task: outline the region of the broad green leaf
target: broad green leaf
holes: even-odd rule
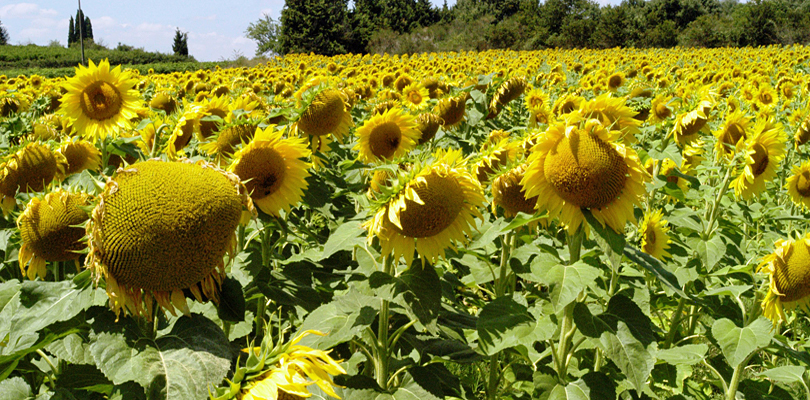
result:
[[[437,318],[441,303],[441,282],[433,266],[427,264],[423,266],[414,265],[396,278],[383,272],[374,272],[369,278],[369,283],[371,287],[380,298],[388,300],[405,308],[406,312],[417,318],[422,324],[427,325],[431,323]]]
[[[624,232],[618,233],[608,226],[607,225],[603,226],[593,215],[589,210],[583,209],[582,211],[588,223],[593,229],[595,233],[607,243],[614,253],[618,254],[622,254],[626,243]]]
[[[673,365],[693,365],[702,361],[705,357],[708,350],[708,345],[704,344],[689,344],[669,349],[659,350],[657,354],[657,358]]]
[[[90,344],[83,339],[79,334],[71,334],[57,341],[55,341],[46,347],[47,350],[55,356],[72,364],[86,364],[93,365],[95,362],[89,349]]]
[[[538,214],[529,215],[522,212],[519,212],[516,216],[512,218],[508,225],[507,225],[501,229],[501,233],[506,233],[531,223],[548,217],[546,212]]]
[[[589,394],[581,387],[572,383],[568,385],[564,386],[559,384],[552,390],[550,396],[549,394],[548,400],[590,400]]]
[[[32,392],[30,387],[22,377],[14,377],[1,381],[0,382],[0,400],[26,400],[32,397]]]
[[[624,322],[618,321],[616,334],[604,332],[600,338],[600,342],[608,358],[614,362],[624,374],[633,387],[640,392],[646,385],[646,381],[650,374],[655,364],[655,359],[653,354],[639,341],[633,336],[630,330]],[[655,349],[655,343],[651,347]]]
[[[773,337],[772,324],[767,318],[760,317],[749,325],[743,328],[738,327],[730,320],[725,318],[715,321],[711,328],[712,334],[720,346],[725,357],[732,368],[734,368],[745,361],[753,352],[768,345]]]
[[[471,249],[478,249],[483,248],[489,244],[493,243],[497,237],[503,235],[505,232],[505,228],[509,224],[502,218],[497,218],[493,223],[489,225],[489,228],[484,231],[481,236],[474,239],[474,240],[468,248]],[[484,227],[480,228],[483,229]]]
[[[552,391],[547,400],[616,400],[616,386],[609,377],[602,373],[596,372],[589,372],[576,381],[565,386],[557,385]]]
[[[351,340],[375,321],[379,310],[380,303],[379,299],[361,293],[357,290],[349,290],[346,294],[338,295],[329,303],[323,305],[308,314],[298,331],[315,330],[327,334],[324,336],[310,335],[301,340],[300,344],[323,350],[327,350],[338,344]]]
[[[612,316],[625,323],[634,337],[640,341],[646,347],[657,339],[652,328],[652,322],[650,319],[633,300],[621,294],[613,296],[609,301],[607,309],[603,317]]]
[[[724,286],[703,292],[701,296],[730,296],[739,297],[743,293],[749,290],[754,286],[751,285],[733,285],[729,286]]]
[[[207,399],[209,386],[219,384],[228,372],[233,355],[228,341],[221,329],[211,321],[197,313],[189,317],[180,317],[169,332],[159,336],[154,340],[149,337],[131,321],[119,322],[123,326],[115,326],[116,322],[100,321],[94,324],[94,329],[101,329],[93,334],[90,349],[97,366],[108,379],[117,385],[130,381],[134,381],[146,389],[147,393],[154,393],[167,400],[181,400]]]
[[[534,330],[534,320],[526,306],[517,302],[511,297],[500,297],[486,304],[481,311],[476,326],[479,338],[479,344],[485,354],[492,355],[505,348],[511,347],[520,343],[520,338],[530,335]]]
[[[711,271],[724,255],[726,247],[720,235],[715,235],[708,240],[702,240],[698,239],[696,242],[696,249],[708,272]]]
[[[352,250],[356,246],[362,246],[365,242],[365,230],[361,228],[361,221],[347,221],[342,224],[333,232],[332,232],[324,245],[322,259],[325,259],[338,252],[344,250]]]
[[[658,278],[662,283],[666,285],[676,293],[682,297],[692,298],[685,293],[684,293],[677,279],[666,267],[661,261],[647,254],[632,246],[626,245],[624,251],[624,255],[640,266],[646,269]]]
[[[775,381],[788,384],[802,381],[806,368],[801,366],[783,366],[781,367],[773,368],[759,373],[756,375],[768,378]]]
[[[592,284],[599,275],[599,269],[589,265],[582,261],[579,261],[571,265],[565,265],[559,264],[553,267],[548,271],[546,280],[554,286],[551,295],[551,301],[556,310],[560,310],[567,305],[574,301],[581,291],[587,286]]]
[[[675,162],[676,165],[681,165],[682,161],[681,153],[677,145],[674,141],[670,141],[665,149],[660,149],[658,145],[651,146],[647,149],[648,155],[652,158],[659,160],[663,160],[668,158]]]
[[[583,303],[576,303],[573,310],[573,318],[577,327],[584,336],[595,338],[599,338],[603,332],[608,332],[615,333],[615,329],[613,328],[601,318],[592,314],[589,309],[588,306]]]

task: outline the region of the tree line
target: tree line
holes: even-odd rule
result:
[[[246,35],[258,43],[257,54],[315,53],[329,55],[344,53],[404,53],[432,51],[503,49],[530,50],[554,47],[570,48],[655,47],[687,46],[692,47],[752,46],[778,44],[810,44],[810,0],[750,0],[744,3],[737,0],[623,0],[620,4],[601,6],[592,0],[459,0],[451,6],[434,7],[429,0],[354,0],[350,8],[348,0],[286,0],[278,21],[266,15],[246,28]]]

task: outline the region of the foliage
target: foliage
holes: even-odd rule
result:
[[[333,55],[345,52],[345,48],[342,43],[344,32],[344,26],[347,16],[347,0],[332,1],[328,0],[294,0],[286,2],[281,12],[281,26],[279,42],[279,47],[282,54],[293,53],[306,53],[313,52],[318,54]]]
[[[5,73],[9,70],[18,70],[32,68],[61,68],[74,67],[80,63],[81,55],[78,46],[70,48],[30,45],[5,46],[0,54],[0,72]],[[87,42],[85,50],[86,58],[95,60],[106,58],[117,64],[136,65],[154,63],[162,63],[185,62],[190,61],[188,57],[163,54],[155,52],[148,52],[142,49],[120,50],[112,50],[97,46],[89,46]]]
[[[92,25],[90,18],[83,14],[83,10],[77,10],[75,21],[72,15],[69,22],[68,43],[69,47],[81,41],[81,37],[92,42],[94,38],[93,34]]]
[[[188,57],[188,32],[181,32],[179,28],[176,28],[175,36],[174,36],[172,48],[174,55],[184,57]]]
[[[262,18],[255,22],[250,23],[244,34],[249,38],[257,42],[256,56],[279,54],[279,33],[280,27],[278,22],[273,20],[268,14],[264,14]]]
[[[0,22],[0,45],[7,45],[10,39],[7,30],[3,25],[2,27],[2,22]]]

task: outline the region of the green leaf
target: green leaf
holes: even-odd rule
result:
[[[724,286],[709,290],[702,293],[702,296],[706,297],[711,296],[728,296],[739,297],[743,293],[749,290],[754,287],[751,285],[732,285],[730,286]]]
[[[607,225],[603,226],[593,215],[590,210],[582,209],[582,211],[587,221],[597,235],[607,242],[607,243],[614,253],[621,254],[624,250],[626,242],[624,232],[618,233],[608,226]]]
[[[682,297],[691,299],[691,296],[684,293],[677,279],[665,266],[661,261],[647,254],[632,246],[626,245],[624,251],[624,255],[629,259],[650,272],[657,277],[659,281],[666,285],[676,293]]]
[[[565,386],[559,385],[555,386],[547,400],[616,400],[616,384],[606,375],[599,372],[589,372],[576,381]]]
[[[676,165],[681,165],[682,161],[681,153],[677,145],[674,141],[670,141],[665,149],[661,149],[657,146],[651,146],[647,149],[648,155],[652,158],[659,160],[663,160],[668,158],[674,161]]]
[[[574,384],[570,384],[565,386],[557,384],[551,392],[547,400],[590,400],[589,394],[583,388],[579,386]]]
[[[22,377],[14,377],[1,381],[0,382],[0,400],[26,400],[32,397],[32,392],[30,387]]]
[[[352,250],[356,246],[363,246],[365,242],[364,229],[362,229],[360,221],[347,221],[339,226],[334,232],[332,232],[324,245],[322,259],[326,259],[337,252],[343,250]]]
[[[600,338],[600,342],[608,358],[614,362],[624,374],[635,389],[640,392],[646,385],[646,381],[650,374],[655,364],[655,358],[645,346],[633,336],[627,325],[623,322],[619,321],[617,325],[617,333],[604,332]]]
[[[540,220],[547,217],[549,213],[545,212],[538,214],[529,215],[522,212],[518,212],[516,216],[512,218],[508,225],[507,225],[501,229],[501,233],[506,233],[526,225]]]
[[[93,339],[90,349],[97,366],[107,378],[117,385],[130,381],[136,382],[151,394],[156,394],[167,400],[194,399],[207,399],[209,386],[219,384],[230,369],[232,354],[229,342],[220,328],[210,320],[197,314],[190,317],[184,316],[179,318],[170,331],[153,340],[146,334],[131,320],[116,323],[109,320],[109,316],[98,317],[94,327]]]
[[[482,309],[476,324],[476,328],[479,336],[479,345],[486,355],[492,355],[505,348],[511,347],[520,343],[520,338],[527,336],[534,331],[534,319],[525,305],[518,303],[513,297],[500,297],[486,304]]]
[[[725,357],[733,369],[745,361],[755,351],[768,345],[773,337],[772,326],[771,322],[764,317],[760,317],[749,325],[743,328],[738,327],[730,320],[725,318],[715,321],[711,328],[712,334],[720,346]]]
[[[710,272],[725,254],[726,247],[720,235],[715,235],[708,240],[698,240],[696,244],[696,250],[708,272]]]
[[[577,327],[584,336],[595,338],[599,338],[603,332],[608,332],[615,333],[615,329],[608,325],[609,324],[599,317],[592,314],[587,306],[583,303],[576,303],[573,310],[573,318]]]
[[[704,344],[690,344],[668,349],[659,350],[657,354],[657,358],[673,365],[693,365],[702,361],[705,357],[708,350],[708,345]]]
[[[231,277],[227,277],[221,284],[220,302],[218,306],[218,316],[221,320],[238,323],[245,320],[246,302],[242,287],[239,281]]]
[[[557,264],[548,271],[546,277],[547,282],[554,286],[551,295],[551,301],[556,310],[560,310],[573,301],[585,287],[591,285],[596,279],[600,273],[598,269],[581,261],[579,261],[571,265],[567,265]]]
[[[432,323],[438,316],[438,312],[441,306],[441,282],[433,266],[427,264],[423,266],[414,265],[399,276],[395,277],[379,271],[372,273],[368,280],[370,285],[380,299],[385,299],[403,307],[407,313],[415,317],[424,325]]]
[[[801,366],[784,366],[780,367],[774,368],[758,373],[757,376],[765,377],[778,382],[788,384],[802,381],[806,368]]]
[[[502,218],[498,218],[478,237],[467,247],[470,249],[479,249],[493,243],[495,239],[505,233],[505,228],[509,224]]]
[[[55,341],[46,347],[47,350],[55,356],[72,364],[86,364],[93,365],[95,362],[89,350],[90,344],[86,342],[79,334],[71,334],[57,341]]]
[[[334,300],[317,308],[308,314],[298,331],[303,332],[307,330],[316,330],[326,334],[326,336],[310,335],[301,340],[300,344],[323,350],[328,350],[336,345],[350,340],[359,335],[361,331],[374,322],[378,313],[380,300],[371,296],[361,293],[357,290],[349,290],[346,294],[336,295]]]
[[[657,339],[652,328],[653,325],[650,319],[633,300],[621,294],[613,296],[609,301],[607,309],[603,317],[612,316],[625,323],[634,337],[642,343],[646,347]],[[615,326],[615,323],[610,325]]]

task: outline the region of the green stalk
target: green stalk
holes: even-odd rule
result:
[[[733,169],[732,166],[728,166],[722,184],[721,188],[714,200],[708,216],[708,222],[702,235],[701,235],[704,240],[709,238],[719,213],[721,201],[727,190],[728,190],[731,178],[731,174]]]
[[[511,276],[509,269],[509,261],[514,243],[514,232],[510,231],[505,234],[502,238],[502,246],[499,267],[500,269],[498,279],[494,282],[495,290],[495,298],[500,298],[507,294],[510,287],[509,283]],[[501,354],[495,354],[490,356],[489,365],[488,381],[486,393],[489,400],[496,399],[501,373],[499,359]]]
[[[254,319],[256,327],[256,337],[262,337],[264,334],[264,317],[266,310],[266,297],[262,294],[257,300],[257,305],[256,314]],[[265,226],[263,227],[261,247],[262,262],[265,267],[270,268],[270,263],[271,259],[270,254],[271,249],[270,238],[272,231]]]
[[[565,306],[560,327],[560,332],[559,343],[557,349],[557,370],[558,376],[562,383],[567,383],[567,361],[570,348],[570,340],[576,330],[576,326],[573,323],[573,311],[576,301]],[[569,251],[569,265],[576,263],[580,259],[581,247],[584,237],[584,230],[581,225],[573,235],[566,234],[567,244]]]
[[[389,373],[389,358],[390,354],[389,339],[389,302],[382,298],[381,303],[378,325],[377,340],[377,355],[375,362],[376,366],[375,370],[377,383],[384,391],[388,391]],[[394,276],[394,258],[390,255],[385,257],[384,262],[384,274]]]

